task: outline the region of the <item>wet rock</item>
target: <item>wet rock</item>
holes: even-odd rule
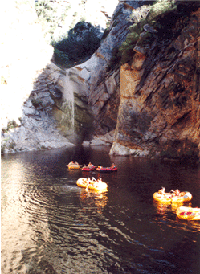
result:
[[[117,143],[118,142],[113,142],[112,148],[111,149],[109,153],[109,154],[114,155],[127,156],[132,155],[138,157],[145,157],[149,155],[149,151],[145,149],[135,148],[131,148],[127,146]]]
[[[62,93],[60,90],[60,87],[56,86],[55,85],[55,89],[51,89],[53,88],[49,89],[49,90],[53,99],[62,99],[63,94]]]
[[[89,144],[92,145],[111,145],[113,143],[115,135],[115,130],[114,130],[110,131],[111,132],[104,134],[106,135],[97,136],[93,137],[93,138],[90,142]]]

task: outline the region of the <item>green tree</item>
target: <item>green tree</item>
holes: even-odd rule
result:
[[[85,22],[80,22],[76,23],[75,27],[69,31],[67,37],[60,40],[60,41],[53,43],[53,45],[55,49],[54,53],[55,55],[55,62],[58,64],[66,66],[66,62],[68,59],[68,66],[74,65],[76,63],[85,60],[91,56],[100,45],[99,30],[93,26],[92,25],[91,23]]]

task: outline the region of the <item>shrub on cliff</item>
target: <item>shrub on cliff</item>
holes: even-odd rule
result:
[[[126,39],[119,48],[117,58],[114,55],[112,61],[114,64],[114,60],[120,60],[119,64],[121,65],[125,63],[132,62],[133,56],[135,54],[134,47],[139,46],[145,47],[146,43],[150,45],[155,38],[159,41],[165,40],[169,41],[178,35],[187,24],[189,21],[190,12],[200,6],[197,1],[192,1],[189,3],[186,1],[162,0],[157,0],[150,8],[148,14],[143,7],[139,10],[134,10],[130,18],[134,23],[130,28],[130,32],[127,36]],[[145,31],[146,32],[145,36],[140,34]],[[143,8],[145,12],[141,9]]]
[[[134,24],[128,29],[131,29],[125,40],[121,45],[115,52],[108,66],[108,70],[109,70],[118,63],[119,66],[125,63],[131,62],[134,54],[133,48],[137,45],[138,41],[141,44],[151,43],[153,40],[153,35],[154,27],[162,28],[167,27],[157,23],[157,18],[162,15],[162,16],[168,12],[176,10],[176,6],[173,0],[158,0],[151,6],[143,6],[133,11],[130,17],[130,21]],[[146,30],[147,34],[141,38],[141,34],[144,30],[145,25],[149,27],[150,31]],[[152,28],[152,33],[150,32]]]
[[[99,31],[97,28],[93,27],[91,23],[85,22],[78,22],[73,29],[71,29],[68,33],[67,37],[65,37],[61,40],[57,42],[53,43],[53,45],[55,49],[54,53],[55,57],[55,63],[67,67],[71,66],[79,62],[81,62],[90,57],[100,45]]]

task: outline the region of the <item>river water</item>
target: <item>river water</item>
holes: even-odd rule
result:
[[[173,189],[188,190],[194,195],[190,205],[200,207],[200,167],[182,166],[176,163],[162,163],[158,161],[143,158],[108,156],[110,147],[92,147],[85,147],[3,155],[1,161],[1,269],[2,273],[45,273],[49,274],[72,273],[115,273],[170,273],[200,273],[200,221],[194,221],[178,220],[175,213],[176,207],[160,205],[153,202],[152,194],[165,185],[167,191]],[[108,192],[97,194],[91,191],[87,192],[76,185],[76,180],[81,177],[101,177],[97,172],[87,175],[78,170],[69,172],[65,166],[72,160],[76,160],[81,164],[86,164],[90,161],[95,165],[110,166],[113,161],[118,167],[118,171],[112,174],[101,174],[102,180],[108,182]]]

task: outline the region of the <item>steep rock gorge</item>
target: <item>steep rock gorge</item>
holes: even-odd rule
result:
[[[115,139],[110,153],[114,154],[159,155],[166,159],[198,160],[200,145],[200,103],[199,66],[200,40],[199,36],[200,8],[196,7],[192,7],[188,4],[181,4],[178,8],[183,10],[184,17],[177,11],[169,12],[165,14],[165,18],[157,18],[157,22],[162,21],[168,22],[169,26],[165,28],[165,32],[154,29],[151,35],[151,42],[144,38],[148,31],[143,31],[140,36],[135,47],[133,48],[134,54],[131,62],[122,65],[120,69],[120,102]]]
[[[109,133],[115,129],[119,102],[119,69],[108,75],[107,71],[108,63],[112,57],[112,51],[114,47],[118,47],[125,39],[128,32],[128,28],[131,24],[127,19],[131,13],[131,10],[124,8],[124,5],[120,3],[116,8],[109,29],[105,34],[100,47],[87,62],[68,69],[62,69],[52,63],[48,64],[41,72],[39,76],[35,80],[33,88],[29,97],[23,104],[22,109],[21,126],[10,125],[15,128],[9,131],[9,128],[3,130],[3,151],[10,152],[37,149],[61,147],[65,145],[81,144],[85,140],[92,140],[96,134],[102,134]],[[139,2],[134,2],[130,1],[137,9]],[[113,136],[108,135],[109,143]]]
[[[110,154],[127,155],[132,154],[140,156],[160,156],[167,158],[176,159],[180,158],[184,159],[191,158],[195,160],[199,157],[200,146],[199,103],[199,74],[200,70],[199,59],[199,11],[198,2],[192,4],[185,2],[176,3],[176,8],[158,16],[141,27],[140,19],[148,18],[151,7],[147,5],[147,1],[120,1],[112,17],[110,27],[105,33],[99,48],[88,61],[68,69],[61,69],[52,63],[47,66],[36,80],[30,96],[23,106],[22,125],[11,133],[6,133],[4,137],[8,138],[13,151],[59,147],[69,144],[80,144],[86,140],[93,144],[104,143],[112,144]],[[134,23],[141,32],[137,36],[137,41],[130,45],[126,63],[119,55],[120,49],[130,33],[130,29]]]

